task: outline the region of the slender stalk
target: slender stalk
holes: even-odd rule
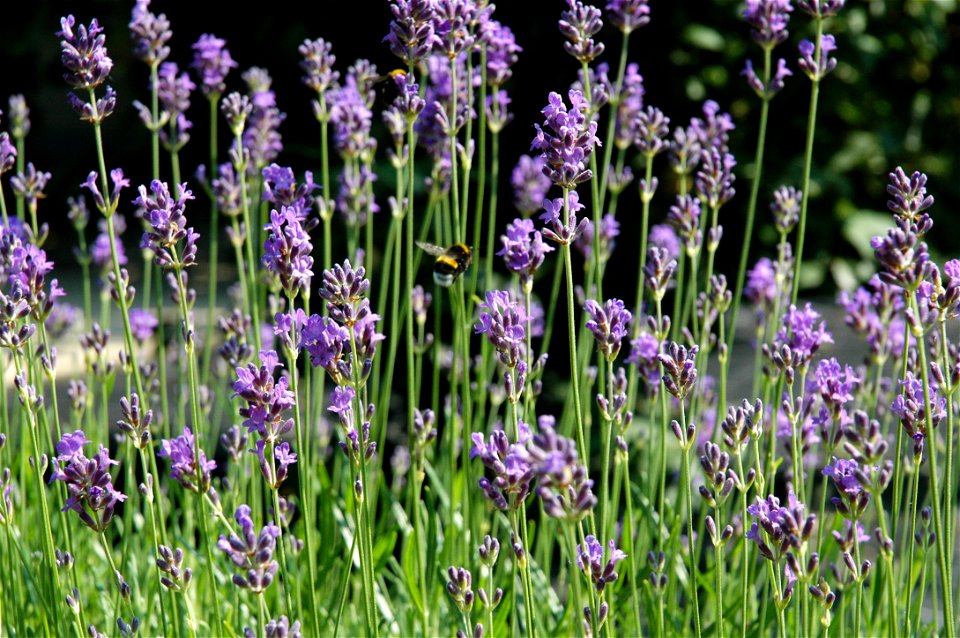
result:
[[[744,234],[737,274],[736,284],[734,290],[732,311],[730,321],[730,333],[726,342],[728,350],[732,350],[735,337],[738,315],[745,282],[745,274],[747,266],[750,248],[752,244],[753,230],[764,159],[765,141],[769,110],[770,97],[765,95],[761,100],[760,120],[755,153],[754,168],[744,230]],[[764,53],[764,63],[762,80],[764,87],[769,83],[771,68],[772,47],[763,47]]]
[[[694,613],[696,633],[698,638],[702,635],[697,582],[697,566],[695,560],[695,543],[693,531],[693,519],[692,498],[689,454],[692,441],[684,441],[682,445],[681,490],[685,497],[687,514],[688,555],[689,561],[688,566],[689,572],[688,579]],[[687,427],[683,401],[680,401],[681,427],[686,437]]]
[[[925,409],[926,432],[930,433],[930,484],[931,494],[930,498],[933,512],[934,526],[937,538],[937,557],[940,579],[943,589],[943,614],[944,630],[947,638],[952,638],[955,634],[955,627],[953,619],[953,588],[950,580],[942,518],[937,461],[936,431],[932,423],[932,408]],[[932,406],[926,350],[922,334],[917,337],[925,406]],[[919,315],[919,306],[914,292],[909,297],[915,312]]]
[[[815,135],[820,79],[812,79],[805,146],[800,215],[797,233],[793,282],[791,296],[791,303],[795,304],[797,300],[802,262],[806,226],[814,137]],[[816,46],[814,58],[815,63],[819,70],[821,55],[821,41],[823,29],[823,19],[817,15],[815,20],[816,28]]]
[[[309,608],[314,629],[318,634],[321,630],[316,601],[316,593],[317,589],[314,547],[313,540],[314,527],[312,517],[313,502],[307,471],[300,475],[298,482],[305,546],[308,560]],[[303,426],[300,413],[298,389],[297,351],[291,348],[287,348],[287,354],[289,369],[289,381],[294,403],[293,407],[294,423],[298,450],[302,451],[306,449],[306,445]],[[293,295],[288,295],[288,306],[292,312],[295,300]],[[291,326],[291,343],[296,344],[295,326]]]
[[[207,323],[205,331],[201,372],[201,379],[205,381],[208,377],[212,353],[214,326],[216,322],[217,306],[217,296],[219,281],[218,273],[219,261],[219,207],[216,197],[211,197],[209,238],[210,242]],[[212,179],[217,174],[218,166],[218,105],[220,97],[219,93],[211,93],[208,97],[210,128],[209,149],[209,156],[210,160],[209,173]]]

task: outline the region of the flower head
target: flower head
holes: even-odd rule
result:
[[[801,41],[798,47],[801,56],[798,61],[798,67],[813,81],[819,81],[836,68],[838,61],[829,54],[837,50],[835,38],[829,34],[823,34],[820,39],[819,52],[819,64],[816,57],[817,47],[813,42],[805,39]]]
[[[217,466],[216,461],[207,459],[205,453],[200,449],[199,464],[195,452],[195,445],[194,434],[190,428],[185,426],[181,435],[172,439],[161,439],[161,448],[157,455],[163,458],[168,458],[171,463],[171,477],[190,491],[201,494],[207,493],[210,488],[211,473]]]
[[[140,195],[133,203],[144,210],[143,217],[150,227],[144,232],[141,242],[141,247],[153,251],[155,263],[165,269],[182,268],[196,265],[197,243],[199,236],[192,227],[188,227],[184,213],[187,201],[194,199],[191,191],[187,190],[186,183],[179,185],[176,199],[171,195],[167,183],[155,180],[150,183],[150,193],[143,184],[139,188]],[[184,240],[182,250],[177,246]]]
[[[104,531],[112,519],[117,504],[126,500],[126,496],[114,488],[109,471],[110,465],[119,465],[117,461],[110,459],[108,449],[101,445],[95,455],[88,459],[84,454],[84,446],[89,443],[81,429],[70,433],[65,434],[56,445],[57,455],[53,460],[53,471],[49,482],[59,480],[65,484],[68,496],[62,511],[75,511],[85,525],[98,532]]]
[[[743,13],[743,18],[751,27],[751,36],[761,47],[770,48],[786,40],[788,34],[787,27],[789,20],[789,13],[794,10],[789,0],[747,0],[746,7]]]
[[[61,30],[56,34],[61,38],[61,61],[65,69],[64,78],[70,86],[81,91],[98,87],[108,78],[113,66],[113,60],[108,56],[102,28],[96,19],[92,20],[88,27],[81,24],[76,26],[76,19],[72,14],[60,20]]]
[[[340,74],[332,68],[336,62],[336,57],[332,52],[332,44],[321,38],[314,40],[305,39],[298,49],[303,59],[299,64],[305,75],[301,78],[304,84],[319,94],[323,94],[338,81]]]
[[[251,432],[255,432],[268,441],[275,442],[284,434],[293,428],[293,419],[284,418],[286,412],[295,406],[295,395],[289,390],[286,376],[275,381],[274,370],[280,365],[277,353],[272,350],[260,351],[260,366],[251,363],[236,368],[237,378],[233,385],[233,396],[239,396],[248,404],[238,412],[246,419],[243,423]]]
[[[564,44],[565,51],[582,63],[588,64],[598,57],[604,50],[604,43],[596,43],[592,38],[602,27],[601,12],[598,8],[585,4],[579,0],[567,0],[568,8],[561,13],[561,18],[558,25],[561,33],[567,40]]]
[[[152,66],[162,63],[169,55],[171,49],[166,45],[172,36],[170,23],[165,14],[156,15],[149,10],[150,0],[137,0],[132,12],[129,26],[133,43],[133,56]]]
[[[524,446],[530,437],[529,427],[520,421],[519,440],[511,443],[503,429],[497,429],[489,436],[489,440],[485,441],[482,434],[477,432],[471,434],[474,445],[470,451],[471,459],[479,457],[483,464],[494,473],[493,482],[484,477],[479,480],[479,485],[485,496],[498,510],[514,510],[520,507],[529,493],[534,475],[533,468]]]
[[[389,45],[391,52],[408,65],[415,65],[430,53],[434,47],[439,47],[442,43],[436,34],[434,21],[435,3],[430,0],[391,0],[390,7],[393,17],[388,35],[384,39]]]
[[[554,248],[544,243],[540,232],[535,230],[533,220],[519,218],[507,225],[506,234],[500,236],[502,248],[496,255],[503,257],[508,269],[518,274],[523,282],[531,283],[534,276],[543,263],[547,252],[552,252]]]
[[[632,313],[626,309],[623,301],[619,299],[609,299],[602,304],[592,300],[587,300],[584,309],[589,317],[586,326],[593,334],[597,342],[599,350],[609,361],[613,361],[619,352],[622,341],[628,334],[628,325],[632,319]]]
[[[626,35],[634,30],[649,23],[650,19],[650,13],[649,0],[608,0],[606,6],[609,21]]]
[[[512,299],[509,292],[500,290],[487,291],[485,302],[480,304],[479,322],[474,326],[477,334],[485,334],[498,353],[501,361],[509,368],[515,368],[523,359],[525,347],[526,324],[529,320],[522,305]]]
[[[528,217],[541,208],[552,183],[551,179],[546,175],[545,168],[546,161],[542,155],[535,156],[521,155],[511,174],[511,183],[514,195],[514,204],[523,217]]]
[[[272,582],[279,568],[278,562],[272,558],[281,533],[280,528],[272,523],[265,525],[257,534],[252,520],[250,506],[241,505],[236,509],[235,518],[240,527],[240,534],[231,533],[229,537],[220,535],[217,545],[242,572],[233,576],[234,585],[258,594],[266,590]]]
[[[264,247],[262,263],[265,269],[276,277],[282,287],[288,295],[295,296],[301,291],[309,292],[313,273],[312,245],[309,235],[304,229],[294,208],[283,206],[279,212],[275,210],[271,211],[270,224],[264,227],[268,234]]]
[[[555,183],[566,189],[573,189],[578,184],[588,180],[592,177],[592,173],[587,167],[588,159],[600,142],[596,135],[597,125],[595,121],[587,121],[589,105],[580,91],[570,90],[568,95],[571,105],[569,110],[558,93],[550,92],[548,105],[541,111],[546,118],[542,125],[534,124],[537,133],[531,145],[531,149],[540,151],[546,162],[544,173]]]
[[[594,584],[599,594],[607,584],[615,582],[619,577],[616,571],[616,564],[628,556],[616,546],[615,540],[611,539],[608,544],[610,554],[604,563],[604,548],[593,535],[587,535],[583,544],[577,546],[577,564],[583,574]]]
[[[230,70],[238,66],[226,48],[226,41],[211,34],[203,34],[192,46],[194,57],[191,67],[197,72],[201,82],[201,88],[205,96],[220,96],[225,90],[225,79]]]

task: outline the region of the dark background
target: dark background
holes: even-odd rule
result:
[[[831,294],[876,270],[866,242],[890,223],[885,211],[887,173],[898,165],[930,175],[929,189],[937,200],[932,248],[938,256],[957,254],[957,213],[960,207],[960,17],[953,3],[916,0],[905,2],[853,2],[826,27],[838,37],[840,67],[822,83],[805,256],[812,260],[807,293]],[[105,123],[107,167],[122,166],[134,186],[149,181],[149,138],[130,102],[148,100],[148,67],[132,57],[127,25],[133,3],[107,1],[45,2],[20,5],[0,21],[0,106],[9,94],[24,93],[31,108],[32,130],[27,140],[27,158],[54,175],[39,214],[55,229],[46,247],[60,260],[73,263],[68,251],[75,239],[65,219],[65,201],[96,163],[91,128],[77,119],[67,104],[56,33],[61,16],[72,11],[83,24],[96,16],[104,27],[115,67],[110,82],[119,94],[116,114]],[[279,107],[288,116],[281,129],[286,149],[278,161],[298,171],[319,168],[319,130],[311,111],[312,92],[301,84],[297,47],[304,38],[324,37],[331,42],[341,72],[358,57],[368,58],[384,72],[398,65],[383,41],[391,15],[386,1],[261,2],[252,13],[227,2],[184,3],[155,0],[151,10],[168,14],[174,34],[170,59],[186,69],[193,57],[189,46],[204,32],[223,37],[240,67],[228,76],[228,90],[245,90],[239,73],[251,66],[263,66],[272,74]],[[659,107],[678,125],[697,115],[705,98],[715,99],[738,125],[731,138],[731,151],[737,156],[737,196],[720,213],[726,231],[718,262],[730,276],[735,272],[752,169],[759,103],[739,74],[747,55],[759,66],[762,57],[741,17],[741,2],[672,2],[652,0],[652,23],[632,34],[629,60],[639,63],[646,90],[645,102]],[[526,153],[549,91],[565,93],[579,66],[563,49],[556,23],[565,1],[501,2],[493,15],[513,29],[523,50],[509,86],[515,118],[503,135],[499,229],[514,215],[508,186],[509,172],[520,154]],[[775,239],[764,212],[772,190],[782,182],[799,186],[810,83],[796,68],[796,43],[811,35],[811,21],[797,10],[790,21],[790,38],[773,53],[786,58],[795,74],[772,103],[754,257],[770,253]],[[623,234],[611,268],[634,267],[640,204],[634,184],[622,197],[618,213]],[[193,169],[207,157],[207,100],[197,91],[189,117],[194,121],[193,138],[181,156],[183,176],[192,182]],[[652,206],[653,222],[662,221],[673,196],[664,155],[654,165],[662,184]],[[601,60],[616,66],[621,34],[607,25],[597,37],[608,46]],[[392,172],[381,171],[379,202],[385,207]],[[191,217],[203,232],[206,205]],[[383,161],[386,140],[381,133],[378,157]]]

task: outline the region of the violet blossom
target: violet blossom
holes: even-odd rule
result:
[[[68,497],[61,511],[75,511],[83,523],[95,531],[101,533],[106,530],[113,517],[117,504],[126,500],[126,496],[114,488],[109,470],[111,465],[119,465],[118,461],[110,459],[108,449],[101,445],[95,455],[88,459],[84,454],[84,446],[89,442],[81,429],[70,433],[65,433],[56,446],[57,455],[52,459],[53,469],[49,482],[58,480],[64,483]]]
[[[600,351],[608,361],[612,362],[617,356],[621,347],[622,341],[628,334],[628,325],[632,319],[632,313],[626,309],[623,301],[619,299],[608,299],[602,305],[594,300],[587,300],[583,310],[590,316],[585,326],[594,335]]]
[[[262,594],[272,582],[280,566],[273,557],[281,532],[279,527],[271,523],[266,525],[257,534],[252,520],[250,506],[243,504],[236,509],[235,518],[240,527],[240,534],[232,532],[229,537],[220,534],[217,546],[243,573],[233,575],[233,583],[241,589],[247,589],[256,594]]]
[[[200,494],[206,494],[211,488],[211,472],[217,467],[217,463],[213,459],[208,460],[204,452],[200,448],[199,463],[197,461],[195,436],[190,427],[184,426],[182,435],[171,439],[161,439],[161,447],[158,456],[169,459],[171,463],[171,478],[177,481],[188,490]]]
[[[598,593],[602,593],[606,585],[615,582],[618,578],[616,567],[617,563],[626,558],[627,554],[616,547],[615,541],[611,539],[608,544],[609,552],[606,562],[604,562],[605,552],[600,542],[592,535],[587,535],[583,544],[577,544],[577,564],[582,573],[593,583]]]
[[[550,92],[548,105],[541,112],[546,118],[542,125],[534,124],[537,133],[531,145],[531,149],[541,151],[546,163],[543,172],[556,184],[566,189],[572,189],[591,178],[593,173],[587,168],[587,163],[596,146],[600,146],[600,140],[596,135],[597,125],[595,121],[586,121],[590,108],[580,91],[570,90],[568,95],[571,105],[569,110],[558,93]]]

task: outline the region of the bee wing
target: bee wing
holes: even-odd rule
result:
[[[445,253],[446,249],[440,246],[427,242],[423,242],[418,240],[416,243],[419,247],[427,253],[435,257],[443,255]]]

